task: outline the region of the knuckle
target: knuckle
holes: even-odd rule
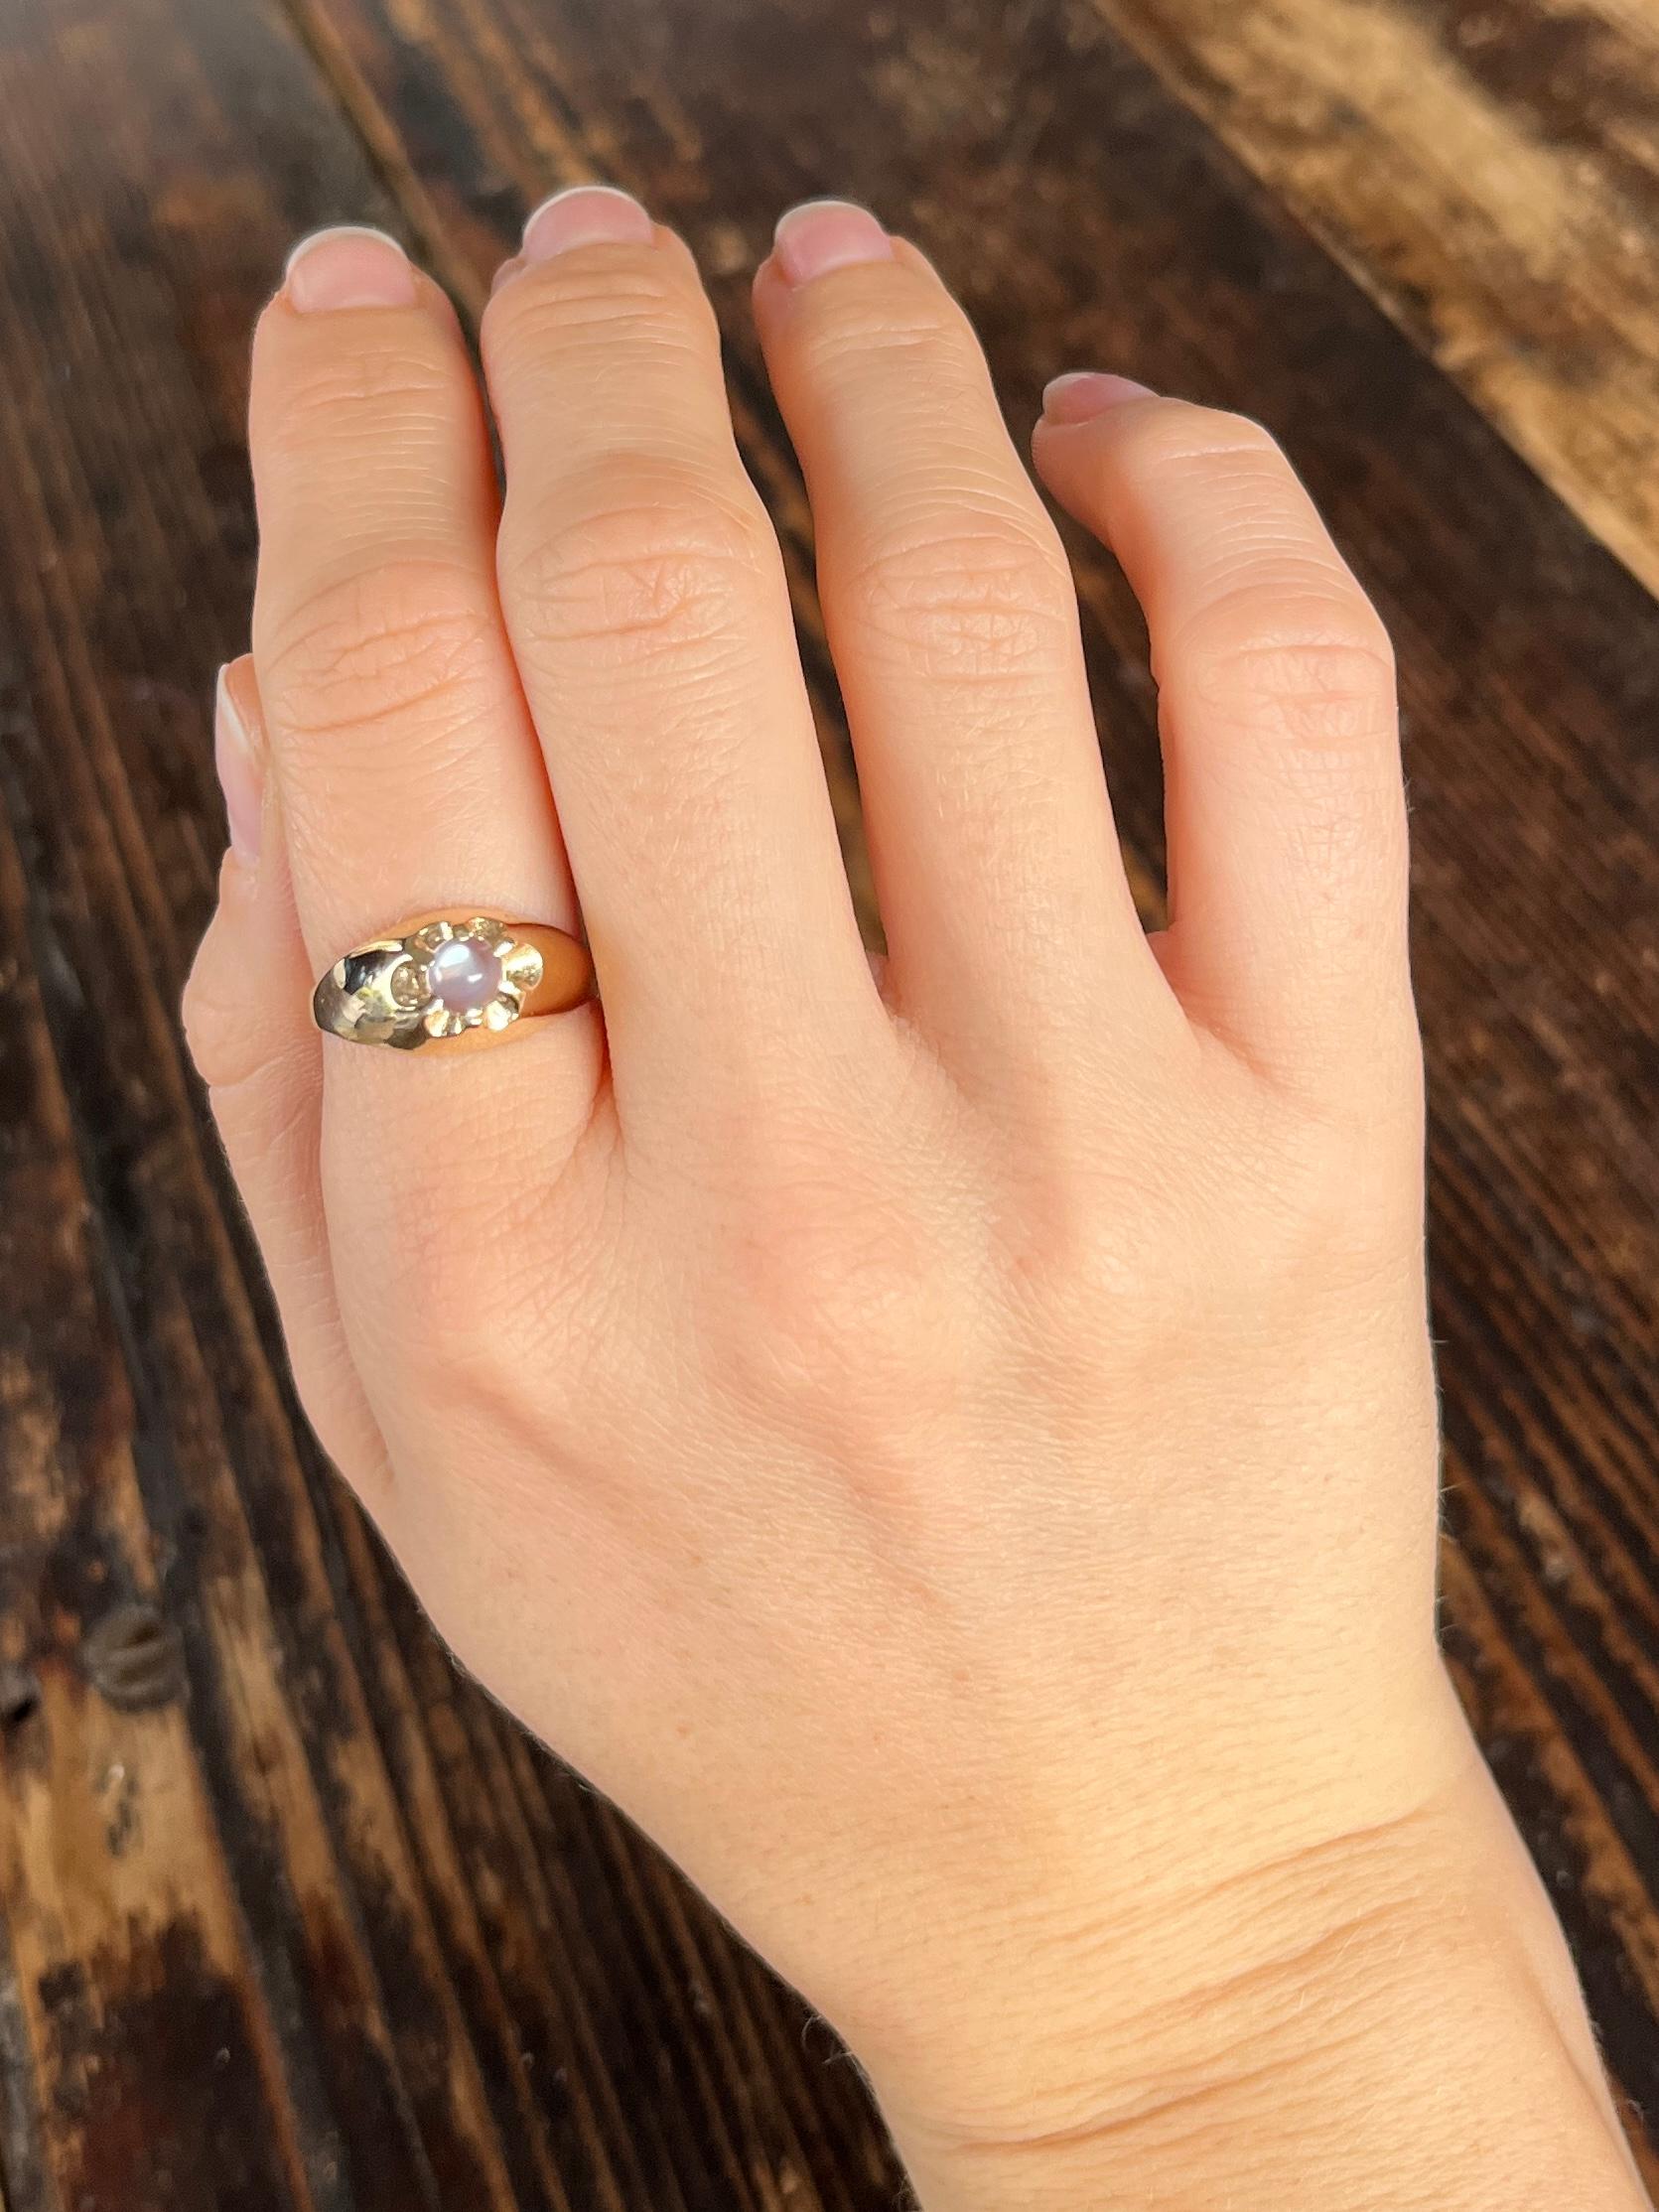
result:
[[[481,1417],[502,1423],[533,1420],[536,1366],[528,1347],[535,1330],[524,1322],[535,1308],[510,1295],[520,1286],[503,1282],[499,1254],[512,1251],[507,1208],[476,1204],[463,1237],[416,1213],[395,1223],[384,1240],[390,1277],[396,1286],[395,1360],[406,1392],[437,1417],[463,1417],[470,1431]]]
[[[760,508],[739,484],[723,484],[712,470],[610,459],[586,480],[564,484],[529,514],[510,514],[501,534],[498,568],[503,596],[513,612],[515,631],[525,649],[678,652],[719,642],[747,622],[768,582],[776,551]]]
[[[1206,1200],[1202,1231],[1185,1246],[1199,1251],[1213,1295],[1235,1310],[1267,1312],[1284,1298],[1322,1298],[1336,1278],[1421,1259],[1424,1099],[1421,1046],[1409,990],[1378,994],[1368,1022],[1364,1079],[1356,1082],[1329,1065],[1326,1035],[1312,1007],[1307,1016],[1305,1057],[1268,1069],[1233,1065],[1192,1126],[1194,1152],[1228,1168]]]
[[[476,1438],[481,1426],[535,1426],[535,1394],[523,1359],[503,1338],[498,1320],[492,1326],[468,1303],[452,1299],[439,1306],[412,1303],[399,1338],[398,1353],[407,1377],[406,1393],[434,1419]]]
[[[596,354],[614,366],[618,353],[660,355],[668,366],[683,357],[703,357],[715,342],[713,313],[700,288],[687,282],[671,256],[643,247],[637,257],[610,255],[602,268],[580,257],[561,256],[523,271],[488,302],[483,323],[483,341],[492,376],[545,375],[551,363],[578,364]]]
[[[940,376],[965,385],[969,378],[983,385],[984,371],[976,345],[955,306],[932,285],[891,264],[873,265],[865,287],[820,295],[817,313],[802,317],[798,332],[802,366],[816,384],[886,381],[899,368],[934,382]]]
[[[261,692],[274,722],[290,740],[329,740],[341,733],[437,713],[443,721],[465,710],[491,672],[500,648],[494,610],[478,579],[442,558],[404,557],[317,584],[284,619],[260,656]]]
[[[880,544],[854,555],[835,594],[867,637],[889,641],[906,654],[922,654],[933,674],[979,676],[1049,666],[1067,646],[1075,618],[1072,582],[1058,538],[1033,519],[1013,511],[986,506],[943,514],[928,513],[891,527]]]
[[[270,453],[277,459],[316,452],[319,445],[356,452],[366,431],[392,417],[404,435],[415,424],[429,423],[447,434],[468,394],[453,351],[437,329],[418,326],[390,340],[320,346],[283,364],[281,406],[271,411],[266,430]]]
[[[1268,465],[1275,473],[1290,467],[1275,436],[1251,416],[1169,397],[1114,418],[1126,467],[1136,474],[1157,475],[1198,467],[1211,470],[1227,464]]]
[[[1365,1117],[1344,1110],[1305,1111],[1296,1116],[1294,1149],[1287,1143],[1272,1167],[1237,1244],[1251,1272],[1250,1292],[1260,1299],[1306,1297],[1308,1285],[1367,1280],[1421,1263],[1421,1180],[1411,1167],[1413,1139],[1421,1118],[1409,1102],[1409,1086],[1402,1085],[1393,1114],[1375,1106]]]
[[[848,1441],[868,1427],[944,1413],[971,1365],[967,1352],[969,1303],[963,1292],[962,1254],[898,1173],[864,1149],[808,1136],[788,1159],[778,1155],[757,1178],[750,1162],[750,1198],[732,1242],[716,1341],[727,1384],[744,1404],[757,1405],[818,1439]]]
[[[1190,619],[1165,656],[1176,670],[1175,693],[1208,719],[1317,749],[1369,738],[1391,721],[1395,710],[1395,664],[1386,629],[1356,587],[1312,590],[1296,581],[1262,577],[1218,597]]]
[[[1002,1257],[1016,1307],[1027,1323],[1026,1337],[1056,1370],[1086,1382],[1162,1325],[1168,1253],[1190,1247],[1192,1228],[1185,1194],[1172,1172],[1163,1176],[1145,1158],[1086,1160],[1079,1155],[1061,1166],[1050,1161],[1029,1178],[1007,1216]]]
[[[550,1265],[544,1240],[525,1237],[522,1190],[500,1175],[498,1157],[482,1150],[447,1154],[444,1202],[438,1203],[414,1167],[409,1185],[422,1193],[414,1202],[387,1210],[371,1192],[364,1195],[358,1246],[373,1255],[366,1275],[352,1250],[349,1306],[371,1334],[371,1363],[393,1375],[402,1394],[440,1425],[451,1418],[470,1435],[565,1437],[564,1414],[593,1416],[592,1378],[617,1347],[615,1295],[606,1274],[612,1223],[595,1192],[586,1203],[563,1182],[545,1187],[548,1218],[557,1212],[556,1265]]]

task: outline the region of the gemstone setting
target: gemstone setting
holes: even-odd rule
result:
[[[413,1015],[417,1033],[438,1039],[483,1027],[499,1033],[519,1017],[525,995],[540,982],[544,966],[536,947],[514,939],[506,924],[487,916],[476,916],[463,922],[437,921],[425,925],[404,941],[408,958],[390,981],[393,998]]]
[[[498,1033],[514,1026],[547,974],[538,944],[515,934],[515,925],[483,912],[463,920],[430,920],[396,938],[376,938],[338,959],[318,987],[311,1005],[320,1027],[370,1044],[387,1044],[406,1053],[436,1038],[463,1037],[476,1028]]]
[[[592,970],[575,938],[551,925],[516,923],[485,914],[465,915],[464,908],[450,916],[435,916],[355,947],[333,964],[313,991],[313,1015],[320,1028],[339,1037],[408,1052],[435,1040],[468,1041],[470,1033],[501,1034],[526,1014],[561,1012],[592,993]],[[557,993],[545,991],[549,969],[544,940],[553,943]],[[581,980],[565,973],[575,952]]]

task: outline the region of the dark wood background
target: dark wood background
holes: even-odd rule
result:
[[[1637,0],[0,0],[0,2195],[8,2212],[872,2212],[895,2185],[851,2066],[646,1849],[455,1675],[295,1418],[259,1274],[181,1050],[174,1013],[223,838],[207,723],[213,667],[243,646],[253,547],[241,429],[246,332],[296,232],[351,216],[396,228],[471,310],[536,198],[595,173],[636,189],[701,251],[725,318],[743,441],[783,529],[815,684],[829,698],[799,488],[760,378],[744,292],[776,210],[800,194],[851,191],[923,241],[977,312],[1019,428],[1048,372],[1093,363],[1260,413],[1288,440],[1399,639],[1416,824],[1418,962],[1433,1080],[1433,1239],[1448,1447],[1447,1619],[1460,1685],[1569,1927],[1619,2091],[1659,2122],[1659,1485],[1655,1471],[1659,798],[1659,14]],[[1092,554],[1080,566],[1103,729],[1136,880],[1155,900],[1161,842],[1150,689],[1122,583]],[[849,762],[827,703],[825,745],[859,874]]]

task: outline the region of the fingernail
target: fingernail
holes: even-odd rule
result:
[[[258,858],[262,825],[264,766],[252,732],[237,704],[227,681],[228,663],[217,674],[214,711],[214,762],[225,805],[231,849],[240,860],[250,865]]]
[[[800,204],[783,213],[776,226],[773,251],[776,263],[789,282],[799,285],[841,267],[893,258],[893,240],[875,215],[857,204],[827,199]]]
[[[596,244],[643,244],[653,242],[656,228],[647,210],[628,194],[612,186],[588,184],[571,187],[550,197],[534,209],[525,223],[519,258],[526,263],[542,263],[574,247]]]
[[[291,306],[306,314],[350,308],[406,307],[415,303],[415,274],[401,245],[386,233],[367,226],[342,225],[316,231],[295,245],[285,269],[285,287]]]
[[[1116,373],[1086,371],[1064,373],[1050,380],[1042,392],[1042,412],[1044,421],[1060,425],[1084,422],[1128,402],[1157,395],[1151,387]]]

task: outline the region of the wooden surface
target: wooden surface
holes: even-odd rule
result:
[[[862,195],[934,253],[978,315],[1020,428],[1046,373],[1094,363],[1258,412],[1286,437],[1399,639],[1415,816],[1419,976],[1433,1080],[1433,1243],[1448,1444],[1447,1614],[1460,1682],[1571,1933],[1618,2088],[1659,2123],[1659,1478],[1655,1466],[1659,1176],[1653,1144],[1659,957],[1659,21],[1649,0],[0,0],[0,2195],[7,2212],[875,2212],[895,2186],[851,2067],[635,1838],[457,1677],[294,1417],[258,1273],[180,1049],[174,1011],[222,841],[206,715],[213,667],[243,645],[253,547],[241,429],[246,330],[297,231],[342,216],[388,223],[474,308],[528,204],[559,183],[598,173],[639,190],[703,254],[726,322],[743,439],[784,531],[843,819],[857,816],[808,581],[804,513],[744,318],[746,279],[783,203],[826,189]],[[1154,898],[1161,844],[1150,689],[1122,583],[1091,555],[1080,568],[1103,730],[1136,879]]]

